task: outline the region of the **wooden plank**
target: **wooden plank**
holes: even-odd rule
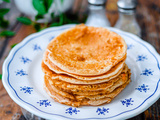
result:
[[[2,67],[2,64],[5,59],[8,55],[8,54],[11,49],[11,45],[13,45],[13,44],[21,42],[23,39],[32,33],[36,32],[35,31],[35,29],[31,26],[22,25],[19,29],[16,35],[11,39],[9,39],[9,43],[8,43],[6,48],[5,49],[5,53],[4,51],[3,56],[0,60],[0,67]],[[0,73],[1,75],[2,71],[0,68]]]
[[[17,105],[9,96],[2,84],[2,82],[0,79],[0,120],[9,120],[14,119],[12,120],[17,120],[21,117],[22,118],[20,119],[25,118],[21,116],[22,114],[20,107],[20,106]],[[34,28],[32,26],[28,26],[22,25],[19,29],[16,35],[10,40],[9,41],[2,58],[0,61],[0,67],[2,67],[3,62],[7,56],[11,49],[10,45],[11,46],[13,44],[21,42],[26,36],[30,35],[30,34],[35,32]],[[2,71],[0,68],[0,73],[2,73]]]
[[[160,7],[157,6],[160,6],[160,2],[149,0],[146,2],[143,0],[139,0],[139,4],[137,8],[137,19],[139,24],[142,29],[142,39],[143,39],[151,44],[156,49],[159,54],[160,52],[160,35],[159,37],[160,29],[160,21],[158,24],[157,21],[159,20],[160,16]],[[148,109],[144,112],[144,118],[142,119],[149,120],[156,120],[160,119],[160,99]]]
[[[8,94],[4,88],[2,84],[2,81],[0,81],[0,120],[11,120],[13,118],[17,118],[13,120],[18,120],[20,117],[22,113],[20,108],[8,95]]]
[[[142,39],[143,39],[153,45],[154,48],[160,53],[159,49],[160,47],[159,41],[160,43],[159,39],[158,41],[159,37],[158,32],[156,26],[157,26],[156,23],[157,22],[155,18],[155,16],[157,16],[160,14],[154,15],[153,16],[153,11],[151,9],[147,9],[150,8],[147,6],[151,4],[151,0],[149,4],[149,2],[143,2],[143,0],[140,0],[139,3],[140,4],[137,8],[138,19],[138,23],[139,23],[142,29]]]
[[[17,22],[16,18],[20,16],[21,15],[20,10],[19,12],[15,5],[13,0],[11,0],[11,3],[2,2],[4,3],[0,4],[0,8],[9,8],[10,10],[4,17],[5,19],[9,21],[9,26],[8,26],[7,30],[14,30],[15,26],[16,28]],[[6,40],[11,38],[4,38],[0,37],[0,59],[2,56],[2,52],[1,52],[3,48],[4,50],[4,45],[2,45],[6,43],[5,42],[9,40]],[[2,29],[1,27],[0,31],[5,30],[6,30],[6,29]]]
[[[142,38],[153,45],[160,54],[160,7],[160,3],[156,0],[148,0],[147,2],[144,0],[139,0],[139,3],[137,9],[137,15],[136,13],[138,23],[142,29]],[[8,95],[3,86],[1,80],[0,83],[0,120],[9,120],[14,118],[24,120],[24,118],[22,115],[20,108]],[[18,34],[11,39],[8,39],[8,43],[1,60],[0,61],[0,67],[2,67],[2,64],[5,58],[8,54],[11,48],[10,47],[12,44],[17,43],[23,40],[23,38],[24,38],[30,34],[35,32],[32,26],[27,26],[23,25],[19,28],[20,27],[14,27],[14,29],[16,28],[18,32],[16,33]],[[156,120],[160,119],[160,98],[157,102],[144,112],[128,120]],[[108,2],[106,7],[107,11],[107,16],[110,22],[111,22],[111,26],[114,26],[118,18],[118,13],[116,5],[117,0],[109,0],[106,2]],[[82,6],[80,5],[79,4],[78,10],[81,9],[81,15],[84,15],[82,14],[86,8],[85,2],[84,1]],[[78,2],[76,3],[81,3],[81,5],[83,1],[77,0]],[[2,71],[0,68],[0,73],[2,73]],[[74,10],[77,11],[76,7]],[[85,8],[81,7],[84,6],[85,6]]]

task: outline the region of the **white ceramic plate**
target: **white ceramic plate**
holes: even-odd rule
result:
[[[41,63],[43,54],[47,45],[54,37],[58,35],[62,32],[74,26],[75,25],[66,25],[61,27],[49,28],[38,33],[33,34],[27,37],[19,44],[14,48],[13,48],[3,64],[3,84],[11,98],[19,105],[34,114],[43,118],[50,119],[58,120],[71,119],[78,119],[82,120],[91,119],[126,119],[134,116],[139,114],[145,110],[153,104],[160,96],[160,84],[159,86],[160,78],[160,57],[153,47],[149,44],[134,35],[112,28],[107,28],[121,35],[125,40],[128,46],[127,58],[126,62],[130,69],[132,73],[131,77],[132,81],[110,104],[106,104],[101,106],[91,107],[93,106],[85,106],[77,108],[72,107],[61,104],[57,102],[50,98],[43,88],[43,75],[41,68]]]

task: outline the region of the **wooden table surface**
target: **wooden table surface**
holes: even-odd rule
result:
[[[160,0],[139,0],[139,1],[136,14],[137,20],[142,30],[142,39],[148,42],[153,45],[159,54],[160,54]],[[0,67],[2,67],[2,65],[6,57],[11,49],[11,47],[10,47],[12,44],[21,42],[24,38],[32,33],[36,32],[35,31],[32,26],[27,26],[20,23],[16,22],[15,18],[22,15],[17,9],[13,8],[13,9],[10,14],[11,15],[16,14],[10,20],[12,24],[11,24],[9,29],[15,31],[16,33],[17,34],[13,37],[7,38],[0,38]],[[0,120],[9,120],[13,119],[14,120],[25,120],[24,116],[22,114],[20,107],[10,98],[8,94],[4,88],[1,79],[0,82]],[[134,117],[129,119],[130,120],[160,120],[160,99],[150,107],[144,112]],[[118,14],[116,5],[115,5],[117,0],[108,0],[107,3],[106,7],[107,11],[107,16],[112,26],[115,24],[118,18]],[[77,8],[81,10],[78,10],[78,14],[83,18],[84,6],[82,8],[81,6],[77,7],[74,6],[73,8],[77,13]],[[83,0],[77,0],[75,1],[81,3],[76,5],[85,5],[87,1]],[[0,68],[0,73],[2,73],[2,71]],[[10,3],[13,4],[13,7],[15,3]]]

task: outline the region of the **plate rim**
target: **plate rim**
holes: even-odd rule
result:
[[[41,118],[46,118],[45,115],[38,113],[38,111],[33,110],[27,105],[20,102],[24,102],[25,101],[20,98],[21,101],[17,100],[17,98],[13,96],[13,90],[16,95],[16,91],[12,88],[11,84],[9,89],[9,82],[7,86],[7,84],[8,80],[4,80],[7,78],[4,76],[8,76],[9,74],[6,68],[8,68],[8,65],[14,57],[13,57],[20,48],[30,41],[30,39],[36,36],[40,36],[44,34],[46,32],[51,30],[55,30],[59,29],[64,28],[66,27],[67,29],[76,26],[73,24],[69,24],[71,25],[65,25],[57,27],[48,28],[44,30],[37,33],[34,33],[28,36],[21,41],[23,42],[21,42],[12,49],[7,57],[4,62],[2,68],[2,74],[3,74],[2,78],[2,82],[7,92],[12,99],[13,100],[19,105],[29,111],[38,116],[43,117]],[[158,53],[152,45],[145,41],[130,33],[125,32],[117,29],[115,28],[109,27],[105,27],[112,31],[117,32],[119,32],[129,36],[131,36],[138,42],[143,45],[146,45],[143,47],[146,47],[149,52],[154,56],[158,64],[158,67],[160,71],[159,61],[160,63],[160,57]],[[150,101],[149,104],[145,105],[142,110],[131,114],[125,115],[126,116],[122,118],[124,119],[130,118],[141,113],[147,109],[159,99],[160,95],[160,93],[156,92],[156,90],[160,88],[159,87],[160,77],[157,83],[156,83],[157,85],[155,90],[154,93],[158,93],[157,94],[156,98],[154,95],[154,100]],[[61,115],[58,115],[60,118],[60,116],[64,118],[70,119],[74,119],[76,118],[72,118]],[[81,118],[81,120],[84,119],[98,119],[96,118]],[[105,117],[103,118],[97,118],[100,119],[110,119]],[[40,111],[46,114],[46,112],[39,110]],[[30,105],[35,108],[34,106],[28,103]],[[153,50],[151,53],[150,49]],[[53,114],[55,115],[57,116],[57,114]],[[16,96],[18,97],[17,94]],[[151,97],[147,98],[148,99]],[[157,58],[158,56],[158,60]]]

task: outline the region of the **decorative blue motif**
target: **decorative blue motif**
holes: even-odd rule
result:
[[[127,50],[131,49],[135,46],[133,44],[127,44]]]
[[[24,63],[24,64],[32,61],[28,58],[26,57],[21,56],[23,57],[19,58],[22,60],[20,61]]]
[[[67,108],[65,113],[69,113],[71,116],[73,113],[78,114],[76,113],[81,111],[79,110],[78,110],[75,108],[69,107],[68,110]]]
[[[127,108],[129,106],[134,104],[131,103],[135,101],[132,100],[132,98],[128,99],[122,100],[121,101],[124,106],[125,104]]]
[[[55,37],[53,36],[52,35],[49,39],[49,42]]]
[[[133,111],[137,110],[143,106],[146,102],[150,100],[150,98],[154,98],[155,94],[160,91],[158,91],[158,90],[160,83],[160,79],[157,81],[155,81],[156,87],[155,85],[155,89],[152,94],[145,99],[141,102],[139,102],[139,106],[137,106],[134,108],[126,110],[123,112],[118,113],[114,115],[103,117],[103,119],[109,119],[111,118],[116,119],[118,115],[119,116],[124,115],[127,113],[131,113],[131,115]],[[148,53],[152,55],[152,57],[156,60],[156,64],[155,66],[159,68],[157,69],[160,69],[159,62],[155,54],[154,54],[155,52],[149,49],[143,41],[141,42],[135,39],[134,41],[134,37],[131,36],[123,33],[121,32],[120,32],[121,34],[131,38],[131,40],[136,42],[136,43],[141,45],[142,47],[146,48]],[[31,103],[29,103],[25,100],[20,99],[21,102],[23,102],[28,105],[36,109],[37,109],[37,111],[45,113],[47,115],[52,115],[54,117],[58,117],[56,116],[60,117],[59,116],[66,119],[76,119],[76,116],[75,118],[71,117],[66,117],[65,115],[50,113],[52,112],[46,112],[46,111],[39,108],[33,104]],[[23,46],[21,44],[21,48],[20,48],[16,50],[13,54],[13,56],[11,60],[8,62],[13,63],[14,58],[17,52],[27,45],[28,42],[31,42],[35,40],[35,38],[37,38],[41,35],[43,34],[41,34],[36,36],[35,36],[33,40],[33,37],[26,42]],[[16,89],[14,87],[10,81],[10,74],[9,76],[10,66],[12,64],[8,64],[7,73],[8,71],[8,80],[9,86],[10,86],[12,90],[14,90],[16,94],[15,95],[20,98],[21,98],[17,93]],[[59,30],[68,28],[68,25],[66,28],[66,26],[64,27],[63,27],[59,29],[51,30],[44,33],[49,33],[54,31],[58,31]],[[86,117],[88,118],[82,118],[85,119],[97,119],[94,117],[88,117],[90,118]]]
[[[46,106],[44,107],[51,106],[50,102],[47,100],[41,100],[38,102],[36,103],[39,103],[40,106],[44,106],[42,105]]]
[[[24,72],[22,68],[21,70],[17,70],[16,73],[16,75],[25,76],[23,75],[28,75],[25,71]]]
[[[20,91],[24,91],[24,93],[29,93],[30,95],[33,90],[33,88],[32,87],[28,87],[24,86],[25,87],[20,87]]]
[[[142,61],[147,60],[147,57],[143,55],[138,55],[136,62],[137,61]]]
[[[33,46],[33,50],[35,51],[42,50],[41,47],[36,44]]]
[[[102,115],[101,114],[105,115],[105,111],[107,113],[109,113],[109,108],[107,108],[107,109],[103,107],[104,108],[99,108],[98,106],[96,113],[98,113],[98,115]]]
[[[134,88],[137,90],[141,92],[143,92],[141,91],[147,92],[148,89],[149,91],[148,85],[142,84],[144,85],[140,85],[138,88]]]
[[[155,72],[150,70],[152,69],[146,69],[143,71],[142,72],[140,75],[147,75],[145,76],[153,75],[153,72]]]

